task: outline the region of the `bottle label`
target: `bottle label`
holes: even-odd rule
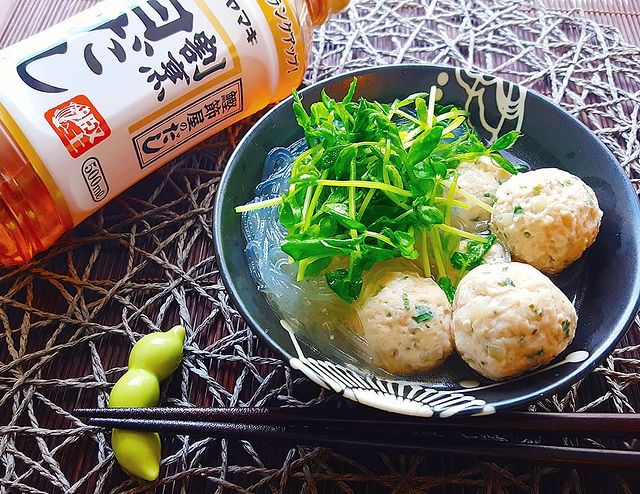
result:
[[[0,118],[48,187],[68,208],[75,224],[149,173],[217,131],[285,96],[302,80],[306,55],[297,18],[288,0],[110,0],[38,35],[0,52]]]

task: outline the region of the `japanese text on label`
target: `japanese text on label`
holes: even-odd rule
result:
[[[156,85],[160,84],[158,99],[164,99],[163,82],[168,80],[175,84],[180,78],[189,84],[192,79],[197,81],[224,67],[225,60],[217,61],[216,35],[203,32],[194,33],[194,13],[185,8],[181,0],[147,0],[112,19],[107,20],[79,35],[75,35],[73,41],[63,41],[46,50],[33,55],[18,64],[17,71],[22,81],[34,90],[45,93],[62,93],[69,90],[62,82],[66,74],[47,69],[47,63],[55,63],[59,56],[67,56],[70,51],[69,43],[79,41],[85,46],[78,53],[82,52],[85,68],[94,75],[101,76],[105,70],[105,61],[110,60],[114,63],[125,64],[130,60],[132,51],[151,60],[156,54],[155,43],[185,32],[191,36],[184,38],[184,43],[177,54],[169,52],[156,70],[147,65],[142,65],[138,71],[148,74],[148,81]],[[186,74],[184,64],[193,65],[200,62],[203,67],[196,67],[192,74]],[[47,74],[47,79],[42,75],[33,74]]]
[[[243,111],[243,104],[242,81],[238,79],[229,84],[210,93],[192,103],[150,128],[135,136],[133,140],[140,165],[143,169],[154,162],[213,126]]]

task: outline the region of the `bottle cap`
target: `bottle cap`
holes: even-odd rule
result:
[[[329,15],[341,12],[343,10],[347,7],[350,2],[350,0],[327,0],[328,8]]]
[[[311,4],[312,16],[312,21],[315,26],[318,26],[324,23],[330,15],[338,13],[346,8],[350,2],[350,0],[325,0],[318,2],[307,2]],[[313,7],[318,5],[322,8],[318,9],[314,9]]]

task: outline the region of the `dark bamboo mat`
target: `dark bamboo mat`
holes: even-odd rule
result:
[[[603,25],[610,25],[615,27],[620,30],[625,40],[629,43],[636,45],[640,45],[640,2],[632,0],[543,0],[549,10],[553,10],[561,12],[570,12],[576,10],[580,10],[588,17]]]
[[[98,0],[0,0],[0,47],[16,42],[80,11],[96,3]],[[549,10],[567,13],[577,10],[581,11],[588,17],[603,25],[610,25],[620,30],[626,42],[635,45],[640,45],[640,2],[633,0],[543,0],[542,4]]]
[[[212,250],[210,220],[217,181],[233,147],[255,118],[229,129],[141,183],[70,234],[38,262],[20,270],[0,271],[0,492],[50,493],[219,492],[442,492],[605,493],[637,491],[640,480],[627,472],[550,468],[503,462],[499,464],[451,457],[374,454],[370,451],[294,448],[265,443],[173,438],[165,441],[162,479],[151,487],[139,485],[120,472],[108,448],[108,436],[86,426],[67,412],[76,406],[104,405],[112,383],[122,374],[132,342],[142,334],[182,321],[190,331],[184,364],[163,390],[163,403],[183,406],[284,405],[336,400],[287,368],[251,335],[231,305],[220,282]],[[590,126],[617,156],[628,175],[637,181],[639,164],[638,124],[640,72],[640,34],[640,3],[621,0],[546,0],[542,4],[521,0],[413,0],[361,1],[317,33],[308,83],[337,72],[373,64],[424,61],[476,66],[522,82],[552,97]],[[636,324],[609,359],[588,378],[562,394],[535,405],[536,409],[634,412],[640,409],[640,332]],[[15,42],[93,4],[94,0],[0,0],[0,47]]]

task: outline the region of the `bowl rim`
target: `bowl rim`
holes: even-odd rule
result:
[[[272,338],[268,331],[264,330],[247,308],[240,295],[230,274],[226,260],[223,255],[221,221],[224,194],[219,193],[227,189],[233,164],[251,141],[254,135],[262,131],[263,124],[270,120],[272,115],[285,106],[291,106],[294,99],[290,96],[271,109],[256,122],[245,135],[231,155],[226,165],[217,188],[213,217],[213,237],[215,254],[221,278],[229,296],[247,325],[289,366],[296,356],[289,353]],[[607,340],[603,341],[594,352],[590,352],[589,357],[571,372],[562,375],[556,380],[534,392],[488,403],[496,412],[519,407],[544,398],[565,389],[586,376],[608,356],[617,344],[626,334],[640,308],[640,260],[634,272],[630,273],[629,282],[632,287],[631,302],[626,305],[620,313],[619,321]],[[341,73],[316,82],[298,91],[302,97],[308,92],[341,80],[378,72],[409,70],[451,70],[462,69],[468,72],[482,75],[525,88],[528,96],[532,97],[544,108],[554,111],[560,111],[592,139],[596,145],[618,165],[615,170],[624,185],[623,195],[632,209],[631,215],[640,218],[640,201],[618,160],[604,143],[582,122],[559,105],[536,91],[516,83],[480,70],[464,68],[449,65],[424,63],[406,64],[402,63],[367,67]],[[310,379],[317,383],[315,377],[307,373],[304,365],[300,370]],[[635,235],[640,239],[640,231]]]

